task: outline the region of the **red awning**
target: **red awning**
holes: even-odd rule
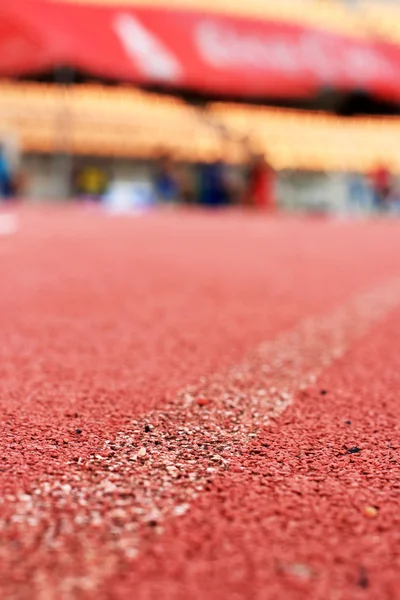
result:
[[[314,97],[326,88],[342,92],[360,90],[380,100],[400,103],[400,49],[395,46],[357,37],[351,38],[317,28],[277,21],[263,21],[181,10],[116,6],[100,6],[51,2],[47,0],[0,0],[0,76],[12,77],[33,75],[48,72],[59,66],[68,66],[93,77],[150,86],[164,86],[170,90],[185,90],[207,95],[253,99],[306,99]]]

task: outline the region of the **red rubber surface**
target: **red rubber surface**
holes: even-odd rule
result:
[[[400,361],[398,352],[400,335],[400,310],[393,321],[374,334],[325,374],[319,385],[304,392],[271,429],[267,427],[258,441],[244,453],[240,462],[245,469],[239,473],[229,473],[211,482],[193,510],[179,520],[171,521],[161,540],[153,542],[146,553],[126,575],[115,577],[108,584],[106,598],[127,599],[134,589],[136,598],[183,599],[187,598],[316,599],[332,598],[355,599],[395,599],[400,597],[400,524],[399,407]],[[368,516],[367,507],[377,507],[375,519]],[[357,445],[361,453],[349,455],[346,450]],[[328,394],[320,395],[321,384]]]
[[[53,509],[51,498],[41,518],[41,527],[11,524],[16,496],[60,479],[72,482],[81,459],[100,452],[105,440],[113,440],[136,419],[144,419],[152,409],[162,410],[181,388],[238,363],[262,341],[271,340],[306,316],[319,317],[346,302],[351,296],[400,275],[400,240],[398,223],[343,223],[268,219],[239,215],[166,215],[126,218],[57,210],[21,213],[18,234],[0,238],[0,326],[1,334],[0,359],[2,427],[0,442],[2,500],[0,522],[5,532],[1,553],[0,580],[4,598],[246,598],[400,598],[399,578],[398,465],[399,311],[387,317],[383,325],[375,325],[364,339],[353,343],[348,353],[324,371],[314,390],[313,385],[296,397],[294,404],[231,462],[238,467],[213,477],[185,515],[164,522],[162,531],[150,533],[135,559],[114,562],[102,537],[86,559],[101,566],[113,562],[102,579],[72,557],[80,554],[63,528],[63,510],[74,513],[75,506]],[[73,586],[61,586],[66,576],[78,579]],[[362,451],[348,456],[345,450],[356,445]],[[165,429],[175,430],[181,423],[171,423]],[[373,519],[365,507],[376,507]],[[149,491],[155,485],[149,473]]]

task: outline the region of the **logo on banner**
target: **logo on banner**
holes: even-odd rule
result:
[[[263,33],[252,31],[241,31],[237,28],[210,20],[199,23],[196,29],[195,38],[199,53],[206,62],[215,68],[223,69],[227,68],[250,67],[255,70],[273,70],[291,77],[298,77],[301,73],[311,72],[323,82],[345,77],[356,82],[367,82],[375,78],[389,78],[395,75],[393,67],[384,56],[373,48],[344,39],[339,39],[333,36],[305,31],[299,35],[292,35],[280,32]]]
[[[137,18],[130,14],[119,14],[114,21],[114,29],[120,40],[126,53],[139,67],[144,75],[156,80],[169,82],[179,80],[182,75],[182,68],[179,62],[169,49],[165,47],[159,39],[154,36],[154,34],[144,27]]]

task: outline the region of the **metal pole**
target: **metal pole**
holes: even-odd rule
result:
[[[70,87],[74,81],[74,74],[72,70],[68,68],[60,68],[55,71],[54,80],[55,84],[60,87],[61,93],[61,102],[59,107],[57,107],[57,114],[55,126],[55,149],[53,159],[53,176],[52,195],[54,200],[62,200],[70,198],[71,194],[71,189],[73,166],[73,158],[71,152],[71,139],[72,117],[71,108]]]

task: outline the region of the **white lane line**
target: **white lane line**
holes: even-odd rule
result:
[[[10,580],[10,565],[19,562],[24,576],[17,570],[15,583],[10,583],[9,597],[21,597],[21,583],[30,571],[32,581],[27,597],[42,600],[70,600],[78,593],[94,591],[124,563],[136,557],[141,548],[162,532],[165,520],[184,514],[196,498],[215,476],[226,470],[240,468],[234,465],[263,426],[280,415],[291,403],[299,390],[316,381],[322,371],[345,354],[349,348],[400,303],[400,280],[395,280],[355,298],[327,316],[308,318],[297,327],[258,347],[245,361],[223,373],[199,381],[196,385],[188,386],[167,403],[163,410],[154,411],[134,421],[114,439],[106,441],[102,450],[83,461],[67,464],[65,476],[54,480],[45,475],[30,493],[2,499],[0,529],[3,540],[18,539],[20,546],[15,548],[4,543],[0,550],[0,579]],[[7,598],[7,588],[2,597]]]

